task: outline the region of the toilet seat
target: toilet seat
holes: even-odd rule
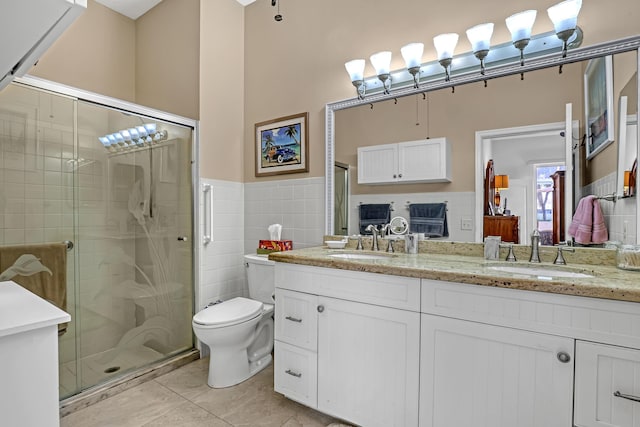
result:
[[[262,315],[263,311],[263,303],[243,297],[237,297],[214,305],[202,310],[195,315],[193,319],[193,323],[210,328],[217,328],[242,323]]]

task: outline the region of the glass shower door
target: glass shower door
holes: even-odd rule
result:
[[[66,241],[75,242],[75,174],[76,170],[75,99],[45,91],[12,84],[0,92],[0,246],[28,246],[33,247]],[[60,283],[66,293],[66,303],[59,307],[71,314],[72,320],[59,338],[60,388],[61,398],[75,393],[77,389],[76,372],[78,330],[76,326],[75,261],[75,249],[67,252],[64,284]],[[0,265],[0,271],[8,266]],[[49,265],[51,271],[56,269]]]
[[[78,373],[81,390],[97,385],[125,372],[142,367],[192,348],[191,320],[193,311],[193,287],[191,159],[192,129],[78,100],[77,204],[78,208],[78,306],[77,321],[80,331]]]

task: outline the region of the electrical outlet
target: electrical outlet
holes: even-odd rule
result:
[[[471,218],[462,218],[461,221],[461,230],[468,231],[472,231],[473,229],[473,219]]]

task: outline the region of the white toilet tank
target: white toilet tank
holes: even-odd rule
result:
[[[273,296],[275,291],[275,285],[274,270],[275,262],[268,260],[267,255],[249,254],[244,256],[246,265],[247,279],[250,298],[268,304],[274,304],[274,300]]]

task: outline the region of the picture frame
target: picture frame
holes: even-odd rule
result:
[[[255,124],[255,160],[256,164],[255,175],[257,177],[296,173],[307,172],[309,167],[308,148],[308,111]]]
[[[600,152],[614,140],[614,131],[613,84],[612,55],[590,60],[585,70],[584,77],[586,148],[586,158],[590,159]]]

